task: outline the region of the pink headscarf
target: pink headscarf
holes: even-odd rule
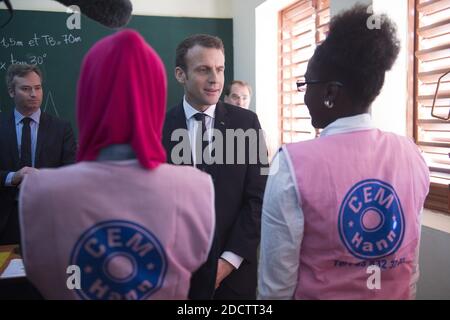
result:
[[[105,38],[96,43],[87,54],[84,60],[78,85],[77,106],[77,116],[79,131],[79,149],[77,157],[77,161],[94,161],[102,148],[114,144],[130,144],[135,152],[140,163],[144,168],[153,169],[166,160],[165,152],[161,142],[162,131],[165,115],[167,84],[164,66],[158,54],[150,47],[138,32],[130,30],[124,30]]]

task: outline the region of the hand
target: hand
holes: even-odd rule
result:
[[[15,186],[19,187],[25,175],[30,173],[37,172],[38,170],[34,168],[30,167],[23,167],[23,168],[16,172],[15,172],[11,181],[11,183],[14,187]]]
[[[218,262],[217,274],[216,279],[215,289],[217,289],[220,285],[223,280],[235,270],[235,267],[230,263],[224,259],[219,259]]]

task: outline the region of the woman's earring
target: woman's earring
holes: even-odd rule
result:
[[[328,109],[332,109],[334,106],[334,102],[331,102],[330,100],[326,100],[325,99],[324,104]]]

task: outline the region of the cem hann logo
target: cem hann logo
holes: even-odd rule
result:
[[[81,273],[81,289],[76,291],[81,298],[90,300],[105,299],[128,299],[137,300],[146,299],[160,289],[165,277],[167,269],[167,260],[166,255],[158,239],[149,231],[143,227],[134,223],[126,221],[113,220],[100,223],[87,230],[77,242],[72,252],[70,264],[79,266]]]
[[[340,208],[338,225],[340,237],[345,246],[351,254],[358,258],[366,260],[378,259],[392,254],[396,252],[400,246],[403,240],[405,229],[404,215],[400,201],[393,187],[385,182],[377,180],[365,180],[355,185],[347,194]]]

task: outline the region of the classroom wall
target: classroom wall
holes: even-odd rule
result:
[[[256,51],[256,25],[255,8],[265,1],[263,0],[231,0],[232,10],[234,37],[234,71],[235,79],[243,80],[249,83],[255,92],[255,87],[256,81],[255,77],[256,69],[255,59]],[[254,111],[256,110],[256,99],[254,94],[251,101],[250,109]]]
[[[348,8],[352,7],[353,5],[357,3],[366,4],[372,4],[372,0],[331,0],[330,5],[330,9],[332,17],[333,16],[337,14],[341,11]]]
[[[398,31],[398,37],[401,43],[401,49],[397,59],[391,71],[386,73],[385,84],[380,94],[372,105],[372,118],[376,126],[382,130],[396,133],[402,135],[407,135],[407,114],[408,92],[407,80],[408,61],[412,56],[413,48],[408,47],[409,32],[408,31],[408,1],[396,1],[394,6],[391,0],[373,0],[373,8],[376,12],[387,13],[392,20],[397,24]]]
[[[270,154],[273,155],[279,147],[279,142],[280,134],[279,127],[280,121],[278,107],[278,40],[279,12],[297,1],[298,0],[267,0],[255,8],[256,14],[255,22],[256,38],[256,53],[254,57],[256,68],[256,110],[262,126],[266,133],[266,138]]]
[[[231,2],[227,0],[166,0],[162,1],[158,0],[131,0],[133,7],[133,14],[144,15],[166,16],[183,17],[218,18],[231,18]],[[51,11],[57,11],[64,12],[67,8],[55,1],[47,0],[41,0],[37,1],[33,0],[13,0],[12,2],[15,9]],[[0,7],[4,6],[2,3]]]
[[[420,277],[418,285],[417,299],[422,300],[450,300],[450,253],[450,234],[447,232],[441,231],[434,228],[424,227],[422,229],[420,253]]]

